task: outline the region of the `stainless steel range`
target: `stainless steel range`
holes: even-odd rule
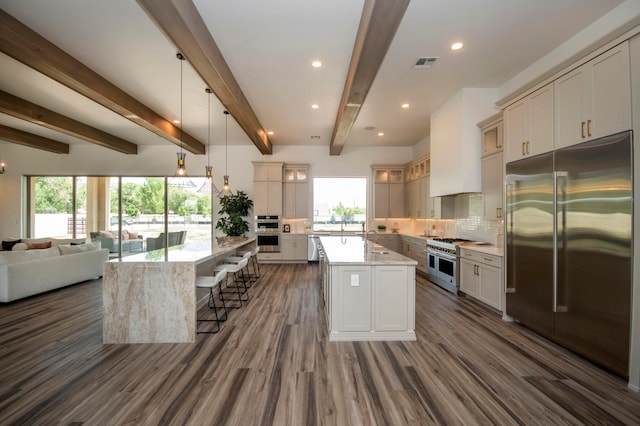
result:
[[[427,253],[428,277],[430,281],[448,291],[457,294],[458,290],[458,273],[459,253],[458,246],[462,243],[471,241],[466,239],[454,238],[436,238],[427,240]]]

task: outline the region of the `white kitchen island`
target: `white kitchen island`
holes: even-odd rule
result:
[[[415,329],[415,273],[416,261],[371,242],[365,242],[361,236],[324,236],[320,238],[323,255],[321,261],[322,283],[330,341],[405,340],[416,340]]]

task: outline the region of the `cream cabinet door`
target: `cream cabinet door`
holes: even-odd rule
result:
[[[405,265],[400,266],[377,266],[373,268],[374,272],[374,330],[379,331],[405,331],[413,328],[413,324],[409,325],[410,320],[409,315],[412,311],[409,307],[411,300],[415,299],[414,294],[410,294],[413,287],[407,284],[411,282],[408,275],[410,269]]]
[[[626,41],[556,80],[555,85],[555,130],[556,148],[561,148],[631,129],[631,95],[629,49]]]
[[[474,262],[470,261],[466,259],[461,259],[460,264],[460,290],[466,294],[473,297],[477,298],[478,293],[479,281],[478,277],[477,272],[478,265]]]
[[[484,209],[484,217],[488,219],[499,219],[503,218],[503,181],[504,171],[503,156],[502,151],[482,158],[482,182]]]
[[[482,264],[477,264],[478,276],[478,291],[476,295],[477,299],[496,309],[502,310],[502,286],[501,269],[499,268]]]
[[[554,87],[551,83],[511,105],[505,109],[504,117],[505,157],[507,163],[523,158],[551,151],[554,149]]]

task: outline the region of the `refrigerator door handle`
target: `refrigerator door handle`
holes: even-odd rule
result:
[[[553,265],[553,312],[563,312],[563,308],[558,306],[558,262],[559,254],[558,250],[559,246],[558,242],[562,239],[564,241],[565,226],[566,204],[564,203],[566,194],[565,188],[568,177],[568,171],[555,171],[553,176],[554,184],[553,198],[554,206],[554,240],[557,244],[554,244]],[[561,206],[559,205],[558,194],[562,194]],[[564,246],[561,248],[564,250]],[[562,218],[559,217],[561,214]]]
[[[510,231],[510,226],[513,227],[512,219],[513,221],[513,216],[509,207],[508,200],[512,200],[515,184],[513,183],[509,182],[505,184],[505,192],[507,203],[507,220],[505,221],[506,243],[507,248],[512,246],[512,242],[510,241],[513,237]],[[511,279],[506,273],[505,275],[505,293],[516,293],[515,279]],[[508,253],[505,253],[507,257],[508,257]]]

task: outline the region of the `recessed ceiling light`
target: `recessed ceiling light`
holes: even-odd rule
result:
[[[179,124],[181,122],[178,120],[173,120],[174,125],[175,124]]]
[[[267,133],[268,135],[272,135],[275,133],[272,131],[268,131]]]
[[[401,105],[401,108],[406,109],[410,107],[410,104],[406,103],[405,103]]]
[[[318,68],[322,67],[322,62],[318,60],[314,60],[311,64],[313,68]]]
[[[382,132],[378,132],[378,136],[384,136],[384,133]]]
[[[313,109],[318,109],[319,107],[319,105],[317,104],[312,104],[311,107]]]
[[[464,46],[462,42],[453,42],[455,43],[451,44],[451,50],[459,50]]]

